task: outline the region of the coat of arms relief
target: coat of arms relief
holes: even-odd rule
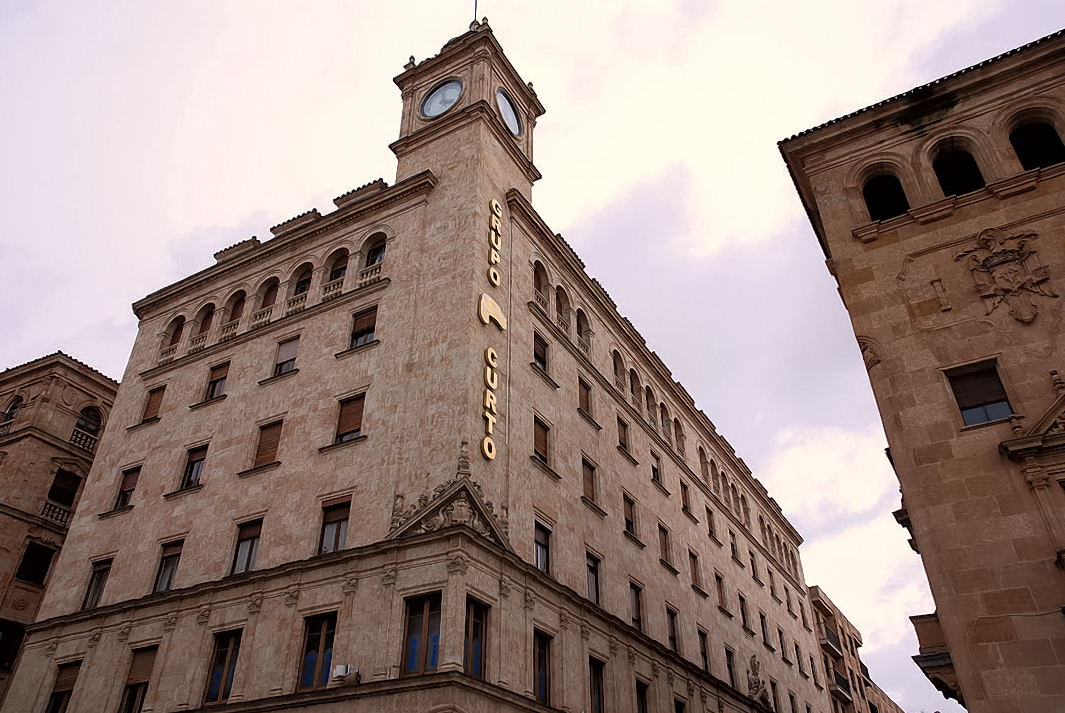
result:
[[[980,232],[975,241],[975,245],[959,253],[954,258],[955,262],[965,259],[973,281],[973,288],[985,301],[987,314],[991,314],[1000,305],[1005,304],[1010,315],[1019,322],[1029,324],[1035,320],[1039,312],[1038,297],[1058,298],[1049,285],[1049,266],[1040,263],[1037,258],[1037,251],[1029,244],[1039,236],[1034,233],[1023,233],[1008,235],[995,227]]]

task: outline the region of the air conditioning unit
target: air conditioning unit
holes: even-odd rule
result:
[[[334,667],[333,674],[334,678],[343,678],[347,676],[351,673],[351,666],[347,664],[339,664]]]

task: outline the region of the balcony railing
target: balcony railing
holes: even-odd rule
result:
[[[236,335],[239,324],[239,318],[222,325],[219,331],[219,341],[225,341],[232,338]]]
[[[534,303],[539,307],[545,312],[549,311],[548,310],[548,298],[546,294],[542,291],[534,290]]]
[[[70,442],[77,447],[89,452],[94,452],[96,446],[98,441],[97,437],[78,428],[74,428],[70,438]]]
[[[68,523],[72,511],[68,508],[41,498],[40,500],[40,514],[45,518],[65,527]]]
[[[822,634],[820,642],[822,646],[828,650],[835,658],[841,658],[843,655],[843,649],[837,632],[831,627],[826,624],[822,628]]]
[[[161,364],[165,364],[173,359],[177,350],[177,345],[171,345],[160,349],[158,362]]]
[[[559,328],[567,335],[570,333],[570,316],[568,312],[561,312],[556,315],[556,322]]]
[[[631,401],[633,406],[638,413],[642,413],[643,400],[639,394],[631,394]]]
[[[577,341],[579,349],[586,354],[590,354],[590,337],[586,334],[578,335]]]
[[[273,305],[263,308],[253,313],[251,319],[251,328],[253,329],[264,326],[270,323],[273,310]]]
[[[324,301],[341,296],[344,278],[342,277],[335,280],[325,283],[322,288],[322,293],[321,300]]]
[[[189,341],[189,352],[190,354],[201,350],[205,348],[207,343],[208,335],[207,333],[192,336]]]
[[[357,286],[362,287],[382,279],[382,264],[376,264],[359,270]]]
[[[648,413],[648,422],[652,429],[657,431],[658,425],[657,420],[653,412],[653,406]]]
[[[615,375],[614,384],[617,389],[623,393],[626,389],[625,380],[622,376]]]
[[[839,698],[849,703],[852,699],[850,683],[847,677],[837,669],[833,669],[829,677],[830,691]]]
[[[286,304],[286,315],[290,315],[301,311],[306,307],[307,297],[307,293],[303,293],[290,298],[289,298]]]

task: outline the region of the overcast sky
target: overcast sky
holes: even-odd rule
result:
[[[605,2],[481,0],[480,6],[523,79],[534,82],[547,113],[536,126],[536,164],[545,177],[534,189],[534,204],[553,229],[562,233],[779,502],[808,541],[801,550],[809,583],[820,584],[866,636],[862,654],[874,677],[909,713],[962,710],[941,698],[909,659],[918,649],[907,616],[933,610],[918,558],[889,513],[898,506],[898,485],[883,456],[883,434],[849,323],[775,145],[779,139],[1065,27],[1065,4],[1057,0],[702,0]],[[332,210],[331,198],[377,177],[394,180],[395,161],[387,146],[397,135],[401,99],[392,80],[411,54],[421,61],[469,26],[473,1],[70,0],[66,2],[0,2],[0,334],[0,368],[61,348],[118,379],[136,332],[130,302],[213,262],[211,253],[310,208]],[[693,298],[700,308],[677,315],[672,307]]]

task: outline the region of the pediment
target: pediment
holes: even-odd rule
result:
[[[461,473],[458,477],[435,487],[432,491],[424,492],[408,506],[403,495],[395,495],[390,533],[387,538],[392,540],[435,531],[454,526],[465,526],[509,551],[513,551],[508,538],[508,525],[505,512],[497,515],[493,504],[484,498],[480,485],[471,479],[468,473]]]
[[[1065,447],[1065,388],[1058,388],[1058,395],[1036,422],[1019,436],[1002,442],[999,448],[1008,456],[1016,460],[1042,455],[1061,452]],[[1058,387],[1058,381],[1055,377],[1055,386]]]
[[[1061,433],[1065,433],[1065,392],[1062,392],[1054,401],[1035,424],[1026,432],[1025,436],[1050,435]]]

